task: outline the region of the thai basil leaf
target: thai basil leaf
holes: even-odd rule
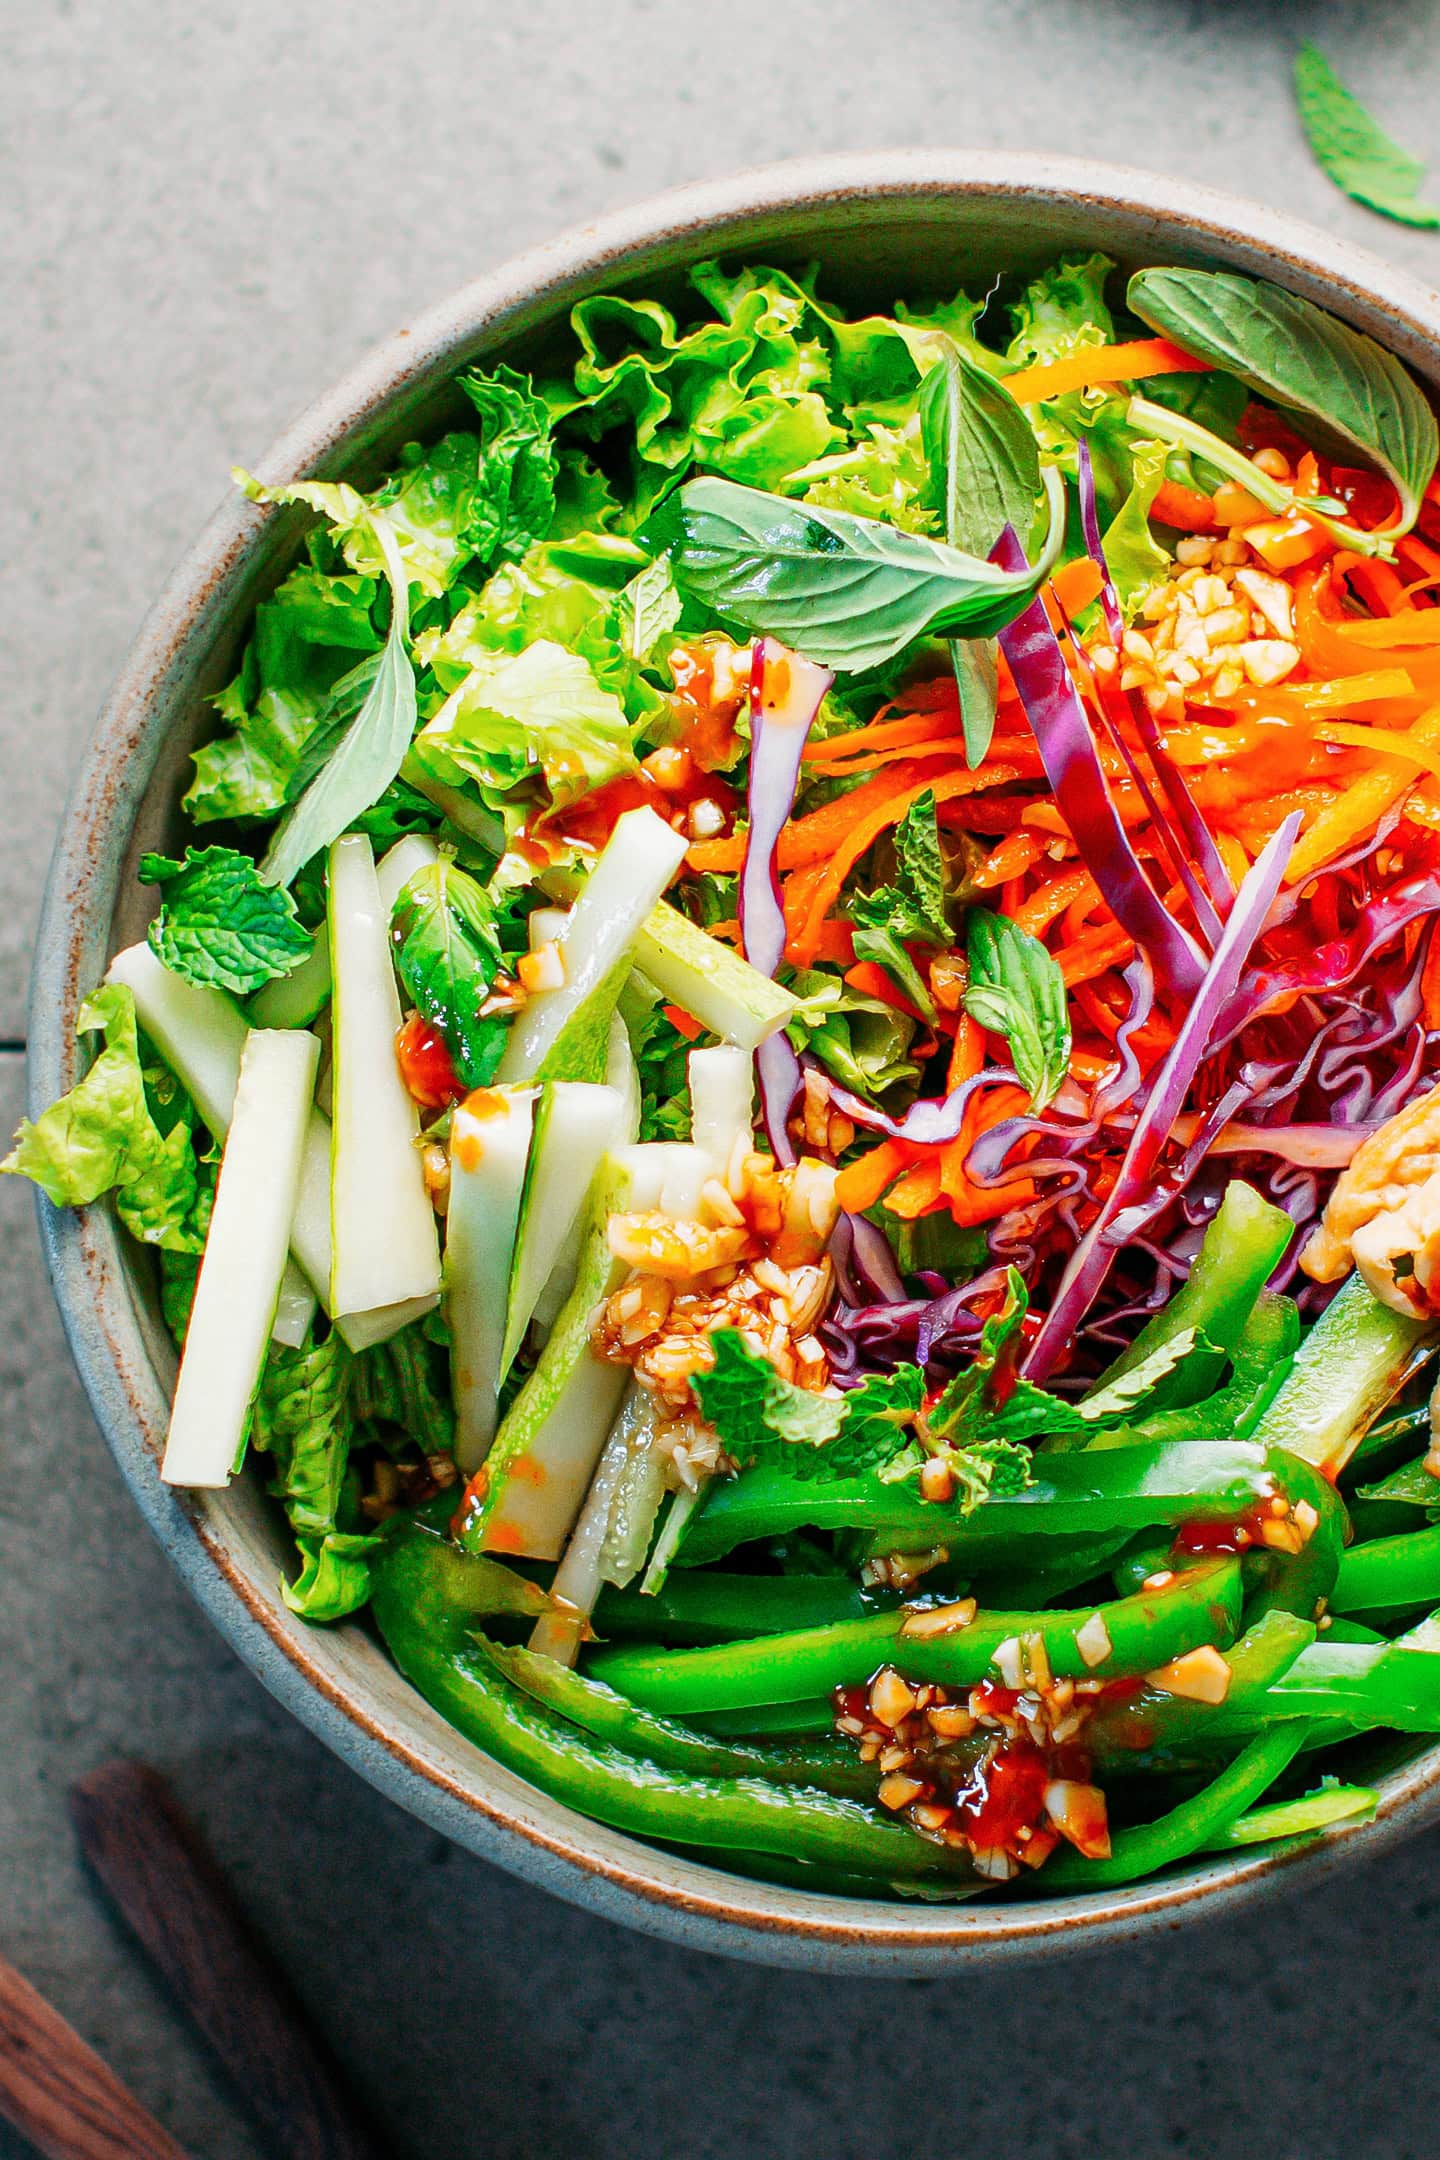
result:
[[[1006,1036],[1017,1077],[1032,1097],[1033,1108],[1040,1112],[1052,1102],[1068,1074],[1071,1034],[1064,983],[1059,967],[1043,945],[1005,916],[974,907],[968,918],[969,981],[965,995],[965,1009],[980,1025]]]
[[[1187,350],[1238,377],[1257,394],[1320,424],[1335,439],[1376,463],[1393,482],[1400,497],[1400,518],[1390,536],[1410,529],[1440,454],[1440,433],[1429,402],[1402,363],[1372,339],[1309,302],[1275,285],[1234,274],[1157,268],[1136,273],[1128,289],[1128,306],[1148,324]]]
[[[668,550],[678,581],[725,618],[754,633],[772,635],[838,671],[855,672],[884,663],[925,633],[988,636],[1013,619],[1028,603],[1053,565],[1063,538],[1063,484],[1046,474],[1051,513],[1050,531],[1041,561],[1021,572],[1008,572],[952,547],[875,521],[792,501],[719,479],[701,478],[681,488],[652,523],[652,536]]]
[[[668,560],[662,556],[638,573],[617,596],[614,610],[620,645],[628,661],[638,666],[650,659],[660,638],[675,628],[681,614],[681,602]]]
[[[139,869],[140,880],[161,887],[163,906],[147,932],[150,946],[165,967],[195,984],[221,988],[240,998],[249,996],[269,980],[288,974],[310,950],[311,939],[299,921],[289,893],[261,881],[252,858],[236,850],[213,846],[202,850],[187,848],[183,863],[154,853],[143,856]]]
[[[378,549],[391,590],[391,623],[372,686],[334,753],[282,819],[260,868],[261,877],[276,886],[289,886],[305,864],[350,828],[351,824],[396,778],[415,731],[417,716],[416,682],[408,651],[409,587],[399,547],[384,515],[346,484],[302,483],[266,488],[239,472],[235,477],[255,501],[304,503],[328,516],[339,534],[363,533],[367,545]]]
[[[1303,44],[1295,61],[1294,82],[1299,114],[1310,149],[1326,174],[1344,193],[1367,207],[1404,224],[1430,229],[1440,227],[1440,210],[1417,200],[1425,169],[1423,163],[1392,140],[1338,78],[1325,57],[1312,43]]]
[[[505,1045],[508,1023],[501,1015],[481,1016],[480,1009],[503,962],[494,906],[484,887],[444,855],[415,874],[399,894],[392,915],[392,936],[397,970],[416,1009],[444,1038],[458,1075],[468,1090],[483,1086],[493,1078]]]

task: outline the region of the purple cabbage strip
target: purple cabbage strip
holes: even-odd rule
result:
[[[1377,951],[1399,935],[1409,923],[1440,908],[1440,876],[1429,874],[1410,878],[1362,908],[1353,930],[1289,961],[1255,970],[1243,987],[1234,987],[1217,1019],[1215,1047],[1220,1047],[1260,1014],[1277,996],[1343,989],[1355,980]]]
[[[970,1077],[944,1097],[918,1099],[898,1121],[870,1103],[839,1086],[831,1085],[831,1101],[856,1124],[890,1137],[922,1145],[943,1145],[959,1137],[970,1097],[981,1088],[1003,1082],[1017,1087],[1019,1083],[1010,1068],[992,1067]]]
[[[1144,700],[1130,693],[1127,706],[1177,821],[1184,846],[1177,846],[1174,860],[1203,930],[1212,938],[1219,933],[1219,921],[1234,903],[1234,888],[1217,847],[1179,769],[1166,750],[1160,731]],[[1086,550],[1101,575],[1101,605],[1119,661],[1125,628],[1118,596],[1105,555],[1099,525],[1092,464],[1087,441],[1081,439],[1078,457],[1078,493]],[[1191,861],[1203,882],[1204,892],[1197,892]],[[1127,746],[1117,737],[1122,753],[1134,769]]]
[[[1170,914],[1147,877],[1110,795],[1083,705],[1042,602],[1038,598],[1000,633],[998,638],[1035,737],[1053,793],[1080,852],[1116,921],[1151,958],[1165,983],[1178,997],[1194,998],[1206,977],[1206,959],[1193,938]],[[1012,529],[1007,528],[991,557],[1007,569],[1018,569],[1025,559]]]
[[[806,742],[833,674],[765,637],[754,646],[749,691],[751,742],[747,799],[748,833],[738,892],[738,912],[745,958],[760,972],[773,978],[783,956],[787,936],[775,856],[779,836],[792,811]],[[801,1083],[798,1059],[782,1030],[761,1045],[755,1059],[762,1114],[776,1161],[788,1167],[796,1158],[787,1130],[790,1111]]]
[[[1232,909],[1221,940],[1167,1058],[1150,1089],[1115,1183],[1068,1265],[1055,1298],[1025,1362],[1025,1376],[1040,1384],[1069,1349],[1115,1258],[1122,1237],[1121,1219],[1135,1216],[1152,1184],[1155,1168],[1201,1062],[1216,1046],[1219,1022],[1234,997],[1243,970],[1280,886],[1302,822],[1295,812],[1281,826],[1249,871]]]

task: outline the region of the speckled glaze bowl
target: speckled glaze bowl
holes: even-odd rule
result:
[[[1206,1860],[1135,1888],[1052,1901],[1043,1897],[957,1906],[845,1901],[756,1883],[649,1847],[588,1821],[526,1785],[453,1731],[405,1684],[363,1625],[311,1630],[286,1611],[277,1589],[287,1541],[256,1479],[220,1495],[176,1495],[157,1476],[175,1360],[159,1316],[150,1266],[103,1207],[62,1215],[41,1204],[41,1227],[56,1296],[97,1419],[144,1516],[206,1614],[272,1693],[367,1780],[463,1847],[587,1908],[690,1946],[780,1964],[858,1974],[937,1974],[960,1962],[1061,1952],[1228,1911],[1247,1899],[1378,1849],[1440,1814],[1440,1749],[1393,1748],[1370,1766],[1384,1793],[1377,1819],[1288,1853]],[[1440,381],[1440,297],[1384,263],[1275,213],[1195,185],[1073,160],[923,151],[794,163],[680,191],[574,232],[477,281],[385,343],[302,417],[259,468],[268,482],[318,475],[370,483],[406,439],[441,429],[460,409],[448,383],[458,368],[503,357],[526,365],[563,337],[569,305],[597,289],[667,290],[692,262],[716,253],[822,264],[829,289],[857,301],[1038,268],[1067,248],[1106,249],[1127,269],[1155,261],[1225,266],[1279,280],[1380,338],[1433,383]],[[229,678],[253,608],[292,561],[303,519],[230,497],[190,553],[149,617],[103,714],[59,833],[36,955],[31,1006],[31,1092],[36,1113],[76,1078],[75,1013],[115,948],[141,935],[147,909],[132,872],[142,849],[174,843],[189,751],[207,734],[207,697]]]

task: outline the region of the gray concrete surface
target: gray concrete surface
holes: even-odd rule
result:
[[[1339,200],[1308,163],[1290,114],[1285,75],[1296,38],[1313,33],[1404,139],[1440,159],[1436,6],[1429,0],[891,0],[736,0],[705,10],[678,0],[381,3],[4,0],[0,112],[0,343],[5,441],[0,614],[0,1124],[19,1114],[27,954],[50,835],[95,706],[150,596],[222,490],[230,462],[254,460],[295,409],[409,312],[555,228],[665,185],[807,150],[950,142],[1086,151],[1215,180],[1331,224],[1433,279],[1440,238],[1392,228]],[[198,2157],[249,2160],[259,2147],[77,1870],[61,1808],[66,1779],[121,1750],[156,1761],[193,1809],[401,2156],[522,2160],[894,2155],[915,2150],[917,2076],[926,2084],[924,2144],[1015,2155],[1401,2160],[1435,2151],[1433,1924],[1440,1897],[1440,1840],[1242,1920],[1100,1959],[947,1982],[836,1985],[685,1956],[584,1918],[451,1851],[376,1797],[277,1712],[183,1599],[129,1507],[73,1378],[38,1263],[26,1196],[6,1181],[0,1200],[0,1950],[23,1966]]]

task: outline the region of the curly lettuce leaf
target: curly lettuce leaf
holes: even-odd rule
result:
[[[113,1190],[121,1220],[137,1239],[181,1253],[201,1251],[210,1198],[200,1178],[188,1117],[178,1114],[163,1127],[152,1113],[141,1062],[133,995],[124,985],[105,985],[81,1006],[76,1032],[103,1034],[105,1044],[77,1085],[33,1122],[24,1120],[0,1169],[32,1179],[56,1206],[82,1206]]]
[[[1123,607],[1168,575],[1173,558],[1156,542],[1149,520],[1159,490],[1167,475],[1169,448],[1165,443],[1138,441],[1133,447],[1131,488],[1103,536],[1104,554]]]
[[[551,640],[541,639],[517,655],[479,653],[469,675],[417,737],[411,754],[418,769],[446,786],[475,786],[486,807],[503,815],[536,804],[538,778],[550,808],[561,807],[610,780],[637,770],[629,720],[619,698],[601,686],[587,661]]]
[[[267,981],[287,974],[308,954],[312,941],[299,921],[291,895],[261,881],[252,858],[231,848],[212,847],[201,850],[187,848],[183,862],[152,853],[141,858],[139,878],[161,888],[162,908],[148,929],[149,944],[164,966],[194,984],[220,988],[244,999]]]
[[[802,1001],[802,1008],[786,1031],[793,1046],[800,1052],[810,1051],[844,1086],[871,1099],[878,1099],[890,1088],[918,1081],[922,1067],[910,1054],[917,1023],[902,1011],[845,983],[839,975],[817,969],[797,971],[788,985]]]
[[[300,1550],[301,1570],[295,1582],[281,1584],[286,1606],[312,1622],[334,1621],[364,1605],[369,1593],[368,1556],[380,1545],[380,1537],[344,1526],[349,1514],[347,1476],[354,1424],[349,1398],[353,1360],[334,1332],[324,1342],[291,1349],[272,1343],[252,1410],[251,1445],[271,1457],[274,1473],[267,1487],[283,1506]]]

